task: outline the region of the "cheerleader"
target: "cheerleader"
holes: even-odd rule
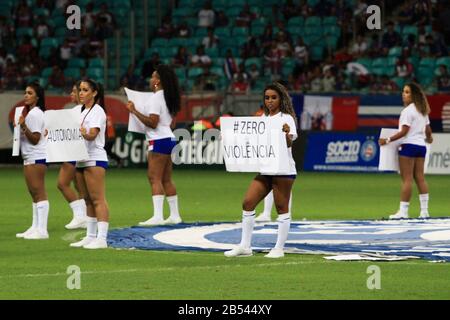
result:
[[[109,211],[105,195],[105,174],[108,167],[108,161],[106,152],[104,148],[105,143],[106,115],[104,107],[103,87],[91,79],[81,80],[79,95],[82,104],[80,121],[81,121],[80,131],[85,141],[89,159],[82,161],[77,161],[76,166],[76,177],[80,193],[83,197],[86,203],[87,209],[87,235],[80,241],[69,245],[72,247],[82,247],[88,249],[98,249],[107,248],[107,236],[109,224]]]
[[[172,68],[166,65],[159,65],[153,73],[150,80],[150,87],[154,94],[145,107],[145,114],[137,111],[133,102],[129,101],[126,108],[139,119],[146,127],[146,137],[149,141],[148,156],[148,178],[152,189],[153,211],[153,217],[139,224],[143,226],[150,226],[166,224],[177,224],[182,222],[179,212],[176,187],[172,180],[172,164],[171,153],[176,144],[175,136],[172,131],[175,125],[175,117],[180,108],[180,91],[177,77]],[[164,221],[163,214],[164,196],[167,199],[170,210],[170,216]]]
[[[76,169],[76,161],[68,162],[63,163],[60,169],[58,177],[58,188],[68,203],[73,213],[73,217],[69,224],[65,225],[65,228],[71,230],[71,229],[86,228],[86,204],[84,199],[79,194],[78,188],[75,177]],[[80,80],[72,87],[71,95],[70,93],[71,102],[77,104],[74,108],[80,115],[81,111],[81,104],[79,98],[79,90]],[[72,180],[74,184],[75,189],[74,191],[71,187]]]
[[[27,187],[33,201],[32,205],[33,217],[31,227],[22,233],[16,234],[17,238],[32,239],[48,239],[49,235],[47,230],[47,226],[49,210],[49,203],[47,194],[45,188],[45,176],[47,167],[46,162],[46,146],[44,116],[45,106],[45,95],[44,90],[38,83],[31,83],[26,87],[25,94],[25,104],[26,116],[21,115],[18,121],[21,131],[20,142],[21,152],[24,162],[24,174]]]
[[[288,148],[288,158],[282,160],[286,161],[290,171],[285,175],[276,175],[262,172],[255,177],[248,189],[243,202],[242,225],[242,234],[241,243],[235,248],[224,253],[226,257],[247,256],[252,255],[251,242],[252,235],[255,219],[255,209],[259,202],[262,200],[272,191],[276,208],[278,213],[278,234],[275,246],[265,257],[270,258],[280,258],[284,256],[284,245],[287,239],[291,221],[291,214],[289,210],[289,203],[292,187],[296,178],[296,171],[295,162],[292,156],[292,143],[297,138],[296,117],[291,100],[285,88],[280,83],[275,83],[268,86],[264,89],[264,115],[270,119],[281,118],[284,124],[280,129],[286,134],[286,140]]]
[[[379,144],[382,146],[399,139],[404,138],[403,142],[399,148],[399,165],[402,182],[400,198],[400,204],[398,212],[390,216],[390,219],[405,219],[409,217],[408,213],[413,184],[414,180],[419,190],[420,209],[421,207],[419,218],[429,218],[428,206],[429,196],[428,186],[425,179],[424,170],[426,151],[426,143],[433,143],[433,138],[429,120],[430,106],[423,91],[419,85],[415,83],[409,83],[403,87],[402,97],[403,103],[405,108],[401,111],[399,122],[399,132],[392,136],[385,139],[380,137]]]

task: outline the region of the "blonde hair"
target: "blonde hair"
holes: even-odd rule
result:
[[[277,92],[280,98],[280,111],[284,113],[289,114],[293,117],[294,121],[297,122],[297,118],[294,110],[291,98],[288,93],[286,88],[281,84],[277,82],[272,83],[266,86],[263,92],[263,106],[264,114],[267,115],[269,114],[269,110],[265,104],[264,99],[265,101],[265,94],[267,90],[273,90]]]
[[[431,109],[426,97],[426,96],[419,84],[415,83],[416,82],[413,82],[406,84],[405,87],[407,86],[410,88],[412,101],[415,105],[417,109],[421,114],[425,116],[429,114],[431,111]]]

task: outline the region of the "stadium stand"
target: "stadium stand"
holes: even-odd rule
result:
[[[346,91],[366,93],[397,91],[402,84],[411,80],[419,82],[431,94],[449,86],[448,72],[450,65],[448,31],[446,34],[445,8],[442,3],[411,0],[392,3],[388,1],[371,1],[391,14],[380,31],[372,31],[365,28],[364,13],[368,5],[366,1],[334,0],[277,1],[273,0],[191,0],[187,1],[133,0],[84,0],[74,1],[20,0],[0,0],[0,90],[21,90],[26,82],[36,79],[49,90],[67,90],[73,80],[84,74],[104,83],[108,90],[118,90],[126,77],[138,91],[146,86],[147,69],[153,55],[157,54],[160,62],[174,65],[184,91],[203,90],[205,86],[194,85],[202,73],[191,60],[200,46],[205,46],[204,53],[211,61],[206,72],[216,83],[213,90],[233,90],[236,81],[247,81],[250,91],[259,91],[264,82],[275,80],[283,82],[290,90],[309,92],[325,86],[333,92]],[[68,30],[66,8],[73,3],[80,7],[82,16],[81,30]],[[55,88],[49,80],[54,65],[62,70],[66,83]],[[228,50],[233,58],[234,67],[230,68],[226,58]],[[320,75],[315,74],[317,66],[321,70]],[[348,68],[349,63],[360,68]]]

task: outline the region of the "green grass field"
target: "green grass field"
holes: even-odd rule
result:
[[[31,200],[27,192],[21,169],[1,168],[0,173],[0,299],[224,299],[450,299],[450,264],[438,264],[420,260],[401,262],[343,262],[329,261],[318,255],[289,254],[283,259],[270,260],[259,253],[252,257],[232,259],[225,258],[222,253],[120,250],[112,249],[88,251],[69,247],[69,243],[84,235],[84,231],[66,231],[63,226],[71,219],[70,209],[56,187],[57,169],[49,169],[46,182],[50,202],[49,229],[50,239],[37,241],[16,239],[14,234],[25,230],[31,222]],[[393,174],[363,174],[299,173],[294,189],[293,220],[358,219],[377,219],[397,211],[400,178]],[[185,222],[208,221],[239,221],[241,216],[241,201],[254,174],[234,174],[218,171],[175,170],[174,179],[178,189],[181,213]],[[150,189],[148,185],[145,170],[112,170],[107,173],[107,197],[111,213],[110,229],[131,226],[150,217],[152,210]],[[445,176],[427,176],[430,187],[430,215],[435,216],[450,216],[450,178]],[[68,290],[66,284],[69,275],[65,272],[70,265],[79,265],[81,272],[81,290]],[[369,290],[366,284],[368,277],[367,268],[375,263],[381,270],[381,290]],[[411,217],[419,214],[419,201],[415,191],[410,210]]]

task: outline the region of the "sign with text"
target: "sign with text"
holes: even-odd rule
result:
[[[13,135],[13,147],[12,156],[19,156],[20,152],[20,127],[18,124],[19,119],[22,114],[24,107],[16,107],[15,111],[14,120],[15,125]]]
[[[128,100],[133,102],[137,111],[147,116],[146,108],[146,104],[151,98],[154,93],[150,92],[142,92],[131,90],[125,87],[125,90]],[[130,113],[128,127],[128,131],[132,132],[141,133],[145,134],[146,128],[144,124],[134,115]]]
[[[221,137],[226,170],[230,172],[262,172],[270,174],[287,174],[289,170],[288,161],[288,152],[286,140],[286,135],[282,130],[284,122],[282,118],[249,117],[220,117],[221,129]]]
[[[45,112],[45,124],[47,132],[47,151],[46,162],[64,162],[85,160],[89,159],[84,140],[80,132],[80,127],[79,110],[69,109],[67,110],[49,110]]]

